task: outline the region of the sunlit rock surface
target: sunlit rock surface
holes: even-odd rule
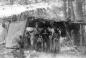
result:
[[[34,3],[27,5],[21,5],[17,4],[16,6],[16,4],[12,5],[8,5],[0,6],[0,18],[7,17],[14,15],[19,15],[23,12],[29,11],[27,12],[33,12],[32,16],[33,15],[36,17],[40,17],[44,18],[53,19],[64,20],[63,17],[64,19],[63,8],[63,2],[58,0],[54,0],[56,1],[42,2],[38,3]],[[31,15],[30,13],[29,15]]]

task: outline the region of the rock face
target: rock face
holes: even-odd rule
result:
[[[0,23],[0,44],[6,43],[5,42],[5,38],[7,34],[7,30],[2,26],[2,23]]]
[[[1,38],[3,38],[2,34],[4,29],[2,26],[2,23],[0,23],[0,42],[4,40]]]
[[[23,35],[23,33],[25,25],[25,21],[21,21],[19,22],[15,22],[10,24],[7,37],[6,38],[6,47],[11,48],[18,48],[19,47],[18,44],[19,39],[20,40],[19,36]]]

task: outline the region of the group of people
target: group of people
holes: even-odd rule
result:
[[[32,46],[33,49],[40,50],[53,51],[58,52],[60,47],[59,41],[62,31],[60,27],[58,26],[60,26],[57,22],[53,21],[44,20],[44,21],[40,19],[39,20],[35,19],[36,20],[29,21],[26,28],[25,35],[26,41],[28,42],[28,46],[31,48]]]

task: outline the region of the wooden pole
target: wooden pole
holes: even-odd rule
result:
[[[65,20],[67,18],[67,14],[66,7],[67,9],[66,0],[63,0],[64,4],[63,10],[64,8],[63,12],[64,10]]]
[[[80,46],[82,46],[82,37],[83,39],[82,34],[82,25],[80,23]]]
[[[73,5],[73,1],[70,0],[71,12],[71,20],[74,21],[75,21],[74,9]]]

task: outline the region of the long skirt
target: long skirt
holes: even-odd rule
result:
[[[54,52],[59,52],[60,44],[59,45],[59,40],[53,40],[53,47],[52,47]]]

